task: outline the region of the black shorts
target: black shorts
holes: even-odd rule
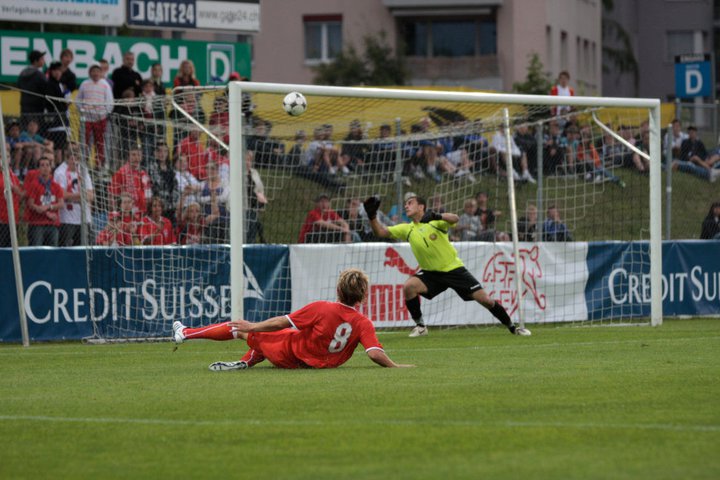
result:
[[[421,280],[427,286],[428,292],[421,294],[424,298],[431,299],[451,287],[463,300],[468,301],[473,300],[472,296],[475,291],[482,289],[480,282],[463,266],[448,272],[432,271],[426,271],[420,270],[414,276]]]

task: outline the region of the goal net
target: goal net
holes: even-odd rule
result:
[[[132,96],[110,104],[70,101],[66,121],[71,141],[62,158],[75,157],[78,171],[86,172],[89,188],[77,189],[86,195],[77,202],[84,204],[82,224],[86,224],[83,234],[87,260],[88,302],[94,333],[89,342],[167,338],[176,319],[194,327],[231,318],[230,203],[229,119],[227,88],[195,88],[163,96],[153,95]],[[258,321],[291,307],[286,297],[289,279],[286,248],[269,245],[255,248],[249,244],[247,261],[238,263],[244,284],[236,290],[247,300],[246,318]],[[249,225],[262,207],[253,191],[247,201]],[[257,277],[252,273],[273,264],[272,275]],[[277,187],[268,182],[266,189],[270,191]],[[257,237],[262,240],[264,233],[258,230]]]
[[[401,286],[419,268],[407,243],[379,241],[372,233],[361,202],[370,195],[381,196],[380,220],[387,225],[407,221],[402,207],[409,193],[426,198],[429,209],[457,213],[461,221],[449,231],[460,258],[482,285],[520,323],[569,322],[596,323],[660,323],[659,170],[659,102],[652,100],[575,97],[564,98],[453,92],[322,87],[241,82],[222,88],[184,88],[165,96],[131,97],[106,105],[71,101],[62,117],[72,139],[64,156],[75,157],[86,186],[78,203],[87,255],[88,301],[96,341],[168,337],[174,320],[197,326],[238,317],[259,320],[289,312],[313,300],[334,300],[337,273],[351,266],[366,270],[372,282],[369,302],[361,308],[381,327],[411,326]],[[450,290],[431,300],[422,300],[423,316],[430,326],[494,324],[494,318],[477,304],[463,302]],[[284,113],[282,98],[295,89],[307,97],[308,110],[298,117]]]
[[[461,220],[449,233],[464,263],[490,293],[519,322],[643,323],[660,321],[659,162],[660,117],[658,100],[541,97],[453,92],[338,88],[240,83],[231,86],[231,108],[241,109],[240,93],[250,98],[255,110],[244,124],[245,143],[264,181],[273,186],[262,221],[269,242],[289,242],[292,309],[317,299],[334,299],[336,275],[345,267],[361,267],[369,274],[373,285],[365,310],[378,326],[396,327],[413,325],[403,301],[402,285],[417,269],[417,262],[406,243],[378,241],[371,232],[361,201],[372,194],[381,196],[381,220],[387,224],[406,221],[402,205],[409,192],[426,198],[430,209],[457,213]],[[461,302],[452,290],[423,303],[423,316],[430,325],[492,324],[497,321],[477,304]],[[306,95],[308,111],[300,116],[288,116],[281,107],[283,96],[294,89]],[[334,214],[317,214],[327,209],[334,211],[344,222],[332,220]]]

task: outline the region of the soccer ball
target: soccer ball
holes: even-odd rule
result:
[[[291,92],[285,96],[283,100],[283,107],[286,112],[290,115],[294,116],[298,116],[302,114],[306,111],[307,107],[307,100],[301,93],[297,92]]]

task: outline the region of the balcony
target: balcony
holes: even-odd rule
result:
[[[485,89],[501,89],[501,82],[498,59],[497,55],[483,55],[481,56],[446,57],[428,57],[410,56],[406,57],[408,68],[411,72],[412,84],[431,84],[462,85],[470,87]]]

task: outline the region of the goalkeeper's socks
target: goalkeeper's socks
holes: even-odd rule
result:
[[[420,305],[420,298],[421,297],[417,296],[413,298],[405,301],[406,306],[412,318],[416,324],[420,326],[424,326],[424,323],[422,319],[422,315]]]
[[[243,361],[247,364],[248,368],[253,366],[265,360],[265,357],[261,353],[253,349],[249,349],[240,360]]]
[[[513,333],[515,328],[511,319],[504,308],[500,303],[496,301],[493,307],[489,309],[490,313],[496,318],[504,325]]]
[[[224,323],[213,324],[208,326],[196,328],[185,328],[183,332],[186,339],[209,339],[218,341],[231,340],[237,338],[237,333],[232,331],[232,329],[229,324],[231,322],[222,322]]]

